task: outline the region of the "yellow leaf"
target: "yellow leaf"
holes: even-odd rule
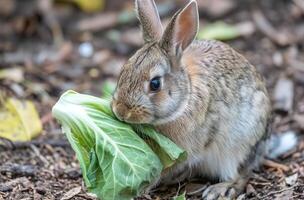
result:
[[[77,5],[79,8],[80,9],[85,12],[90,12],[88,13],[99,11],[103,9],[105,4],[105,0],[60,0],[59,2],[73,3]]]
[[[21,101],[14,98],[10,98],[5,101],[3,105],[0,109],[0,136],[8,139],[12,141],[28,141],[39,134],[42,129],[42,125],[40,119],[33,103],[29,101]]]

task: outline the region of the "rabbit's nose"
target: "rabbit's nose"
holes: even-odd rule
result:
[[[129,117],[129,110],[127,106],[123,103],[115,101],[113,101],[112,104],[112,109],[115,115],[119,120],[123,121]]]

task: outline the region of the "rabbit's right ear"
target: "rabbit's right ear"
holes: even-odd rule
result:
[[[161,47],[167,52],[172,55],[180,55],[182,51],[186,49],[190,45],[194,39],[198,31],[199,20],[197,2],[194,0],[190,0],[190,1],[185,7],[185,8],[177,12],[173,17],[166,28],[163,36],[160,42]]]
[[[149,42],[157,41],[161,39],[163,32],[163,30],[159,15],[155,4],[154,0],[135,0],[137,15],[142,26],[143,38],[146,43]]]

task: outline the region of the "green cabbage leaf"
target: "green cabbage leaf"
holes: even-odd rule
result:
[[[79,161],[82,172],[83,178],[89,192],[94,193],[103,200],[128,200],[141,194],[147,186],[159,178],[162,170],[182,161],[186,158],[186,153],[170,140],[157,132],[151,126],[145,125],[138,125],[134,126],[120,121],[113,114],[110,107],[110,99],[104,98],[98,98],[93,96],[82,94],[69,90],[62,95],[59,100],[54,106],[52,110],[53,115],[59,122],[62,126],[62,129],[76,154],[76,156]]]

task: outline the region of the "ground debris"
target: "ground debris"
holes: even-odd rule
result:
[[[225,15],[232,11],[232,10],[236,8],[237,4],[236,1],[230,0],[206,0],[204,1],[198,1],[198,3],[199,9],[201,13],[206,13],[212,17],[217,18]]]
[[[66,193],[64,195],[61,199],[62,200],[68,200],[72,198],[76,195],[80,193],[81,192],[81,188],[80,186],[78,187],[73,188]]]
[[[292,186],[296,183],[298,178],[298,174],[296,173],[294,174],[289,176],[285,178],[285,181],[288,186]]]
[[[290,32],[281,30],[279,31],[274,28],[266,18],[262,12],[257,10],[252,13],[254,21],[255,22],[258,29],[269,38],[273,41],[279,45],[284,46],[290,44],[295,43],[297,38],[292,36],[292,35]]]
[[[1,166],[0,167],[0,173],[10,173],[15,176],[35,176],[36,173],[38,169],[37,170],[37,166],[31,165],[21,165],[13,163],[7,163]]]
[[[279,111],[288,112],[292,111],[293,110],[294,92],[294,84],[292,80],[285,78],[280,78],[277,82],[274,91],[274,96],[273,94],[274,100],[274,108]]]

